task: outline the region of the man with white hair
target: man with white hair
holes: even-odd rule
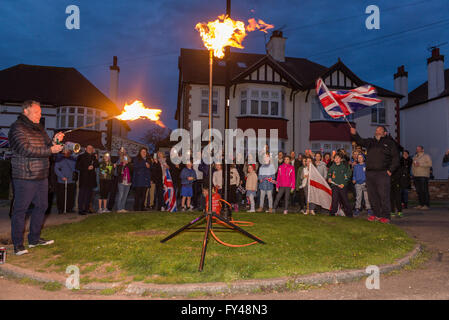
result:
[[[424,153],[424,146],[417,146],[415,155],[412,162],[412,173],[414,180],[416,191],[418,195],[419,204],[415,209],[427,210],[429,209],[430,201],[428,183],[430,175],[430,170],[432,166],[432,161],[429,155]]]

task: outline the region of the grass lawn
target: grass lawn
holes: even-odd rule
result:
[[[323,216],[305,216],[298,214],[237,213],[233,215],[234,219],[255,222],[254,226],[243,228],[266,241],[265,245],[258,244],[240,248],[231,248],[218,244],[211,236],[203,272],[198,272],[202,241],[204,232],[185,232],[163,244],[159,241],[196,217],[199,213],[176,213],[147,212],[122,214],[110,213],[91,216],[81,222],[45,228],[41,237],[56,240],[53,246],[32,248],[31,254],[19,257],[11,255],[8,262],[43,272],[57,272],[64,275],[67,265],[77,265],[81,271],[81,283],[120,281],[124,283],[131,281],[141,281],[149,283],[180,283],[230,281],[247,279],[291,276],[345,269],[357,268],[394,262],[413,248],[415,242],[397,227],[359,219]],[[215,232],[221,239],[231,244],[241,244],[253,241],[236,232]]]

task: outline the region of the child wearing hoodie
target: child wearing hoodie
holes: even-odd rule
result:
[[[253,166],[249,164],[248,168],[248,172],[246,178],[246,194],[249,199],[250,205],[250,210],[247,212],[255,212],[255,198],[257,190],[257,175]]]
[[[295,168],[290,163],[290,159],[289,155],[284,157],[284,162],[279,166],[278,170],[276,187],[277,193],[274,205],[274,209],[276,209],[282,197],[284,197],[284,214],[288,214],[288,209],[290,193],[294,192],[295,188]]]
[[[267,212],[271,213],[273,206],[273,194],[274,184],[276,183],[275,178],[275,172],[276,174],[275,168],[271,161],[269,154],[264,156],[264,163],[259,168],[259,178],[260,200],[260,205],[256,212],[262,212],[263,210],[265,199],[265,194],[268,199],[268,208]]]
[[[342,161],[342,156],[339,152],[334,156],[334,161],[329,169],[327,178],[332,190],[332,202],[330,215],[334,217],[338,210],[339,205],[341,205],[346,216],[349,217],[353,217],[352,211],[350,205],[347,193],[347,187],[351,177],[351,171],[348,166],[348,164]]]
[[[356,194],[356,203],[355,207],[354,216],[359,216],[361,209],[362,198],[364,198],[366,207],[368,211],[368,215],[371,216],[372,212],[369,200],[368,195],[366,184],[366,166],[364,157],[362,154],[358,154],[357,159],[358,163],[353,166],[353,181],[352,181],[355,186]]]

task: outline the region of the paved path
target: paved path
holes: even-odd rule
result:
[[[365,286],[365,280],[349,283],[334,285],[328,285],[322,288],[289,292],[258,294],[243,294],[221,297],[212,297],[212,299],[289,299],[297,300],[302,299],[449,299],[449,208],[434,208],[429,211],[418,211],[410,210],[406,212],[407,217],[393,222],[405,230],[423,244],[430,254],[430,259],[417,268],[410,270],[404,270],[391,275],[382,275],[380,281],[380,290],[368,290]],[[20,284],[15,281],[0,278],[0,299],[148,299],[148,297],[141,297],[130,295],[115,295],[109,296],[79,293],[62,290],[55,292],[45,291],[36,286]],[[53,214],[47,220],[46,225],[75,221],[81,217],[76,215],[60,216]],[[5,227],[3,223],[10,221],[2,217],[4,210],[0,209],[0,235]],[[438,252],[444,252],[442,261],[438,261]],[[208,297],[200,297],[202,301]]]

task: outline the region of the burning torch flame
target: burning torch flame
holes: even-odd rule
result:
[[[162,111],[161,109],[153,109],[145,107],[141,101],[137,100],[130,104],[131,105],[125,104],[123,112],[119,115],[114,118],[121,120],[136,120],[140,118],[146,118],[156,122],[161,128],[166,126],[159,120],[160,118],[159,116]]]
[[[257,21],[253,18],[252,18],[248,20],[249,23],[247,27],[246,26],[246,31],[251,32],[257,30],[259,30],[265,33],[267,33],[267,30],[270,29],[274,28],[274,25],[265,23],[264,21],[260,19],[256,22]]]
[[[243,47],[242,42],[246,35],[245,26],[244,22],[240,21],[235,21],[225,15],[221,15],[214,21],[206,23],[198,23],[195,28],[200,34],[206,48],[214,51],[214,56],[218,58],[224,58],[224,47],[229,46],[242,49]]]
[[[245,23],[241,21],[236,21],[225,15],[221,15],[214,21],[206,23],[197,23],[195,29],[200,32],[201,37],[205,46],[209,50],[213,50],[214,56],[220,59],[224,57],[224,47],[229,46],[244,49],[242,43],[247,34],[246,31],[250,32],[252,31],[259,30],[267,33],[268,29],[274,28],[274,25],[270,25],[259,19],[257,22],[254,18],[248,19],[249,25],[245,28]]]

